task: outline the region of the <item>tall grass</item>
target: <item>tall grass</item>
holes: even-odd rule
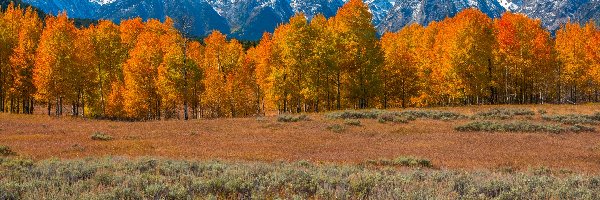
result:
[[[469,199],[600,199],[600,177],[577,175],[554,175],[550,173],[504,173],[484,171],[477,172],[419,169],[370,168],[359,165],[355,166],[316,165],[308,162],[290,163],[229,163],[216,161],[204,162],[163,160],[150,158],[131,160],[120,158],[90,159],[65,161],[49,160],[35,163],[16,159],[0,159],[0,199],[279,199]]]

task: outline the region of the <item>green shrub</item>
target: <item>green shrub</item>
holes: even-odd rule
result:
[[[12,170],[20,170],[27,171],[30,167],[34,165],[34,161],[30,159],[26,158],[15,157],[11,157],[9,158],[0,158],[0,166],[11,169]]]
[[[345,127],[341,125],[337,124],[334,124],[329,126],[328,125],[327,130],[328,130],[332,131],[336,133],[340,133],[345,131]]]
[[[596,129],[593,127],[591,127],[579,124],[576,124],[570,127],[569,128],[570,131],[578,133],[581,132],[595,132]]]
[[[394,160],[394,162],[395,166],[396,165],[412,167],[424,167],[429,168],[433,167],[431,162],[430,160],[412,157],[400,157]]]
[[[0,156],[5,156],[3,157],[9,156],[13,156],[17,155],[16,152],[13,151],[10,147],[2,145],[0,145]]]
[[[91,137],[92,140],[101,141],[108,141],[113,140],[113,137],[109,135],[99,132],[95,132],[97,133],[94,133]]]
[[[378,110],[374,109],[375,110],[349,110],[333,112],[326,114],[325,117],[331,119],[375,119],[381,114],[385,112],[385,111]]]
[[[362,110],[358,111],[354,110],[347,110],[345,111],[334,112],[326,114],[326,117],[330,119],[377,119],[381,122],[394,122],[395,120],[409,122],[420,118],[422,119],[451,120],[467,118],[463,115],[458,113],[444,111],[426,110],[419,110],[397,111],[368,110]]]
[[[430,160],[414,157],[398,157],[398,158],[391,160],[388,159],[370,160],[366,162],[368,164],[382,166],[388,166],[409,167],[417,167],[432,168],[433,166]]]
[[[600,112],[597,112],[591,115],[586,116],[591,119],[596,121],[600,121]]]
[[[451,120],[464,119],[467,117],[466,116],[458,113],[445,111],[427,110],[411,110],[407,111],[397,112],[396,115],[399,116],[404,117],[409,120],[418,119],[425,119],[444,120]]]
[[[600,195],[600,177],[593,174],[554,173],[549,168],[536,168],[526,172],[500,173],[485,170],[479,171],[420,169],[432,165],[428,160],[406,157],[390,160],[382,160],[387,166],[378,167],[359,165],[310,164],[277,162],[273,163],[205,161],[184,161],[142,158],[133,160],[120,157],[116,158],[73,160],[56,160],[32,162],[26,170],[0,165],[0,199],[295,199],[483,199],[597,199]],[[392,166],[408,166],[416,169],[396,169]],[[18,161],[5,161],[13,163]]]
[[[475,119],[495,119],[502,120],[511,119],[515,116],[531,116],[535,115],[535,112],[531,110],[527,109],[514,109],[500,108],[497,108],[486,111],[480,112],[478,112],[470,118]]]
[[[398,114],[393,112],[387,112],[389,113],[384,113],[379,116],[378,121],[381,123],[389,122],[402,123],[407,123],[412,120],[415,120],[415,118],[408,118],[396,115]]]
[[[277,120],[279,122],[294,122],[305,121],[309,121],[309,117],[306,115],[296,115],[284,114],[280,114],[282,115],[278,115]]]
[[[569,114],[567,115],[544,115],[543,114],[542,119],[547,121],[560,122],[560,123],[572,125],[577,124],[597,124],[598,122],[593,115],[570,114]]]
[[[455,130],[463,132],[483,131],[488,132],[544,132],[559,133],[564,132],[569,130],[557,125],[542,124],[538,124],[525,121],[518,121],[507,123],[503,123],[488,121],[476,121],[456,127],[455,126]]]
[[[345,121],[344,119],[344,124],[352,126],[361,126],[361,124],[360,120],[356,119],[346,119]]]

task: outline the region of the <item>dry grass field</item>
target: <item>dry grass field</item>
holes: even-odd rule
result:
[[[402,156],[412,156],[429,159],[436,168],[469,170],[510,168],[520,170],[542,167],[596,174],[600,172],[600,131],[551,133],[545,132],[458,132],[454,128],[474,120],[468,118],[455,120],[419,119],[405,123],[381,123],[376,119],[358,119],[360,125],[353,125],[341,119],[330,119],[321,114],[308,114],[310,120],[295,122],[278,122],[276,115],[257,118],[202,120],[180,121],[122,122],[72,118],[68,117],[57,118],[40,115],[22,115],[0,114],[0,145],[8,146],[19,155],[37,160],[44,160],[52,158],[68,159],[115,156],[140,157],[160,157],[173,159],[206,161],[211,160],[250,161],[270,162],[275,161],[309,161],[314,163],[355,164],[376,159],[391,159]],[[526,120],[543,123],[541,113],[560,115],[567,114],[592,114],[600,111],[600,105],[532,105],[528,106],[481,106],[449,108],[415,109],[420,110],[435,110],[455,112],[470,116],[479,112],[501,107],[511,109],[529,109],[537,113]],[[90,139],[96,132],[113,138],[108,141]],[[331,131],[332,125],[336,125],[341,130]]]

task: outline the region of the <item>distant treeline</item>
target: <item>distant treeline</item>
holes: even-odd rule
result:
[[[600,32],[593,21],[584,26],[568,22],[552,37],[548,30],[542,27],[541,22],[520,14],[506,13],[498,19],[492,19],[477,9],[466,9],[455,16],[426,26],[410,25],[395,33],[386,33],[381,37],[377,36],[368,7],[360,0],[351,0],[340,9],[337,15],[328,19],[320,14],[309,20],[301,13],[291,18],[289,23],[280,25],[272,34],[266,32],[260,42],[239,42],[216,31],[203,39],[190,39],[174,27],[171,18],[164,21],[135,19],[125,20],[118,25],[104,19],[80,28],[64,14],[42,18],[37,11],[12,5],[3,10],[0,22],[0,111],[16,113],[33,113],[34,104],[46,105],[48,115],[63,115],[63,109],[68,107],[70,115],[121,119],[144,119],[218,117],[234,117],[259,115],[271,110],[282,112],[316,112],[354,108],[382,108],[495,104],[564,103],[597,102],[599,98],[600,68]]]

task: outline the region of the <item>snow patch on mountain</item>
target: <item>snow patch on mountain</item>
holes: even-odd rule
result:
[[[101,5],[111,4],[112,3],[116,1],[117,0],[90,0],[90,2],[95,3]]]
[[[378,24],[383,20],[384,20],[390,10],[392,9],[393,5],[389,0],[366,0],[365,2],[368,6],[373,16],[373,22],[374,24]]]
[[[519,9],[519,6],[518,5],[512,2],[510,2],[507,0],[499,0],[500,5],[506,9],[506,10],[511,11],[517,11],[515,10]]]
[[[252,40],[260,38],[264,32],[271,32],[279,25],[287,22],[296,12],[304,12],[309,19],[320,13],[328,17],[334,16],[340,7],[350,0],[21,0],[51,14],[55,14],[66,11],[69,17],[95,19],[108,19],[118,22],[123,19],[135,17],[163,19],[167,16],[177,18],[185,16],[194,19],[193,35],[202,36],[215,29],[219,30],[235,38]],[[427,25],[433,21],[438,21],[455,15],[462,10],[468,8],[477,8],[492,18],[498,18],[506,11],[524,14],[532,18],[541,19],[544,26],[552,31],[557,29],[566,22],[573,21],[584,23],[592,19],[600,22],[600,0],[363,0],[368,6],[373,16],[373,22],[380,34],[387,31],[396,31],[409,24],[416,23]]]

